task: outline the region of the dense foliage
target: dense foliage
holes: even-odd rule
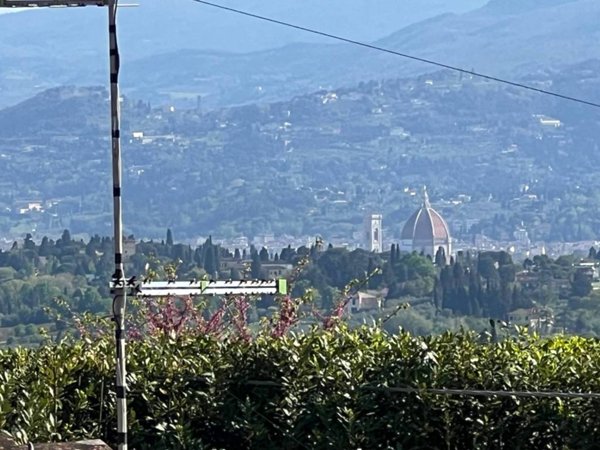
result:
[[[37,244],[29,233],[21,242],[15,242],[10,250],[0,251],[0,327],[31,324],[39,325],[50,321],[45,308],[54,306],[54,300],[59,299],[66,301],[72,311],[99,313],[108,311],[110,293],[108,283],[114,270],[114,251],[113,240],[108,237],[93,236],[87,241],[73,239],[69,231],[65,229],[60,238],[55,240],[45,237]],[[169,270],[176,270],[176,275],[188,279],[196,278],[205,273],[218,274],[220,256],[229,254],[223,249],[213,244],[210,239],[193,249],[188,245],[173,243],[171,231],[167,231],[167,242],[135,242],[138,251],[128,259],[127,266],[128,273],[139,275],[145,273],[145,265],[148,264],[148,272],[158,277],[166,277]]]
[[[351,324],[370,323],[393,312],[398,305],[408,303],[413,307],[406,314],[390,318],[384,328],[392,333],[400,326],[416,334],[430,334],[463,327],[481,332],[488,318],[509,320],[512,311],[535,308],[544,309],[553,319],[556,330],[593,336],[600,334],[600,298],[593,273],[599,262],[598,252],[592,247],[586,260],[567,255],[554,259],[540,255],[517,265],[507,252],[459,253],[448,260],[440,252],[432,258],[425,255],[402,252],[394,244],[389,252],[377,254],[361,250],[316,246],[293,248],[289,246],[278,253],[271,253],[266,248],[229,251],[214,243],[210,237],[197,247],[175,242],[172,231],[168,230],[164,241],[136,241],[132,238],[126,240],[129,249],[136,251],[126,259],[126,274],[164,280],[171,277],[186,280],[208,277],[217,279],[270,278],[268,267],[284,268],[279,276],[291,276],[292,267],[302,268],[295,281],[293,294],[297,297],[310,293],[312,309],[323,312],[334,308],[345,286],[353,280],[360,279],[378,267],[382,271],[360,287],[381,299],[381,309],[359,312],[349,319]],[[73,313],[108,313],[110,302],[108,285],[113,269],[113,243],[111,238],[94,236],[87,241],[74,239],[66,229],[57,241],[45,237],[37,244],[29,234],[6,251],[0,251],[0,343],[32,345],[42,341],[37,330],[41,326],[49,327],[53,333],[61,333],[66,324],[56,319],[57,302],[65,302]],[[267,297],[250,305],[247,313],[250,323],[270,315],[275,304],[272,298]]]
[[[598,400],[544,398],[452,396],[427,394],[426,388],[467,388],[501,390],[599,392],[600,346],[597,340],[559,336],[549,339],[522,336],[491,344],[472,334],[461,333],[422,338],[403,333],[392,336],[375,327],[350,331],[342,326],[329,331],[319,330],[277,338],[264,335],[250,341],[237,338],[217,339],[206,334],[156,335],[130,343],[128,357],[129,407],[132,447],[142,449],[213,448],[239,449],[368,448],[420,448],[593,449],[600,440],[600,420],[597,412]],[[0,427],[23,440],[43,440],[98,436],[114,442],[115,398],[113,383],[113,344],[110,337],[41,347],[0,351]],[[423,389],[418,395],[390,391],[388,387],[407,386]]]

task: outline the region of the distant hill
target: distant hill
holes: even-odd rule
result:
[[[225,51],[242,53],[278,47],[294,42],[323,42],[325,39],[219,10],[190,0],[139,0],[139,8],[123,8],[119,10],[118,21],[123,50],[131,58],[184,49],[197,49]],[[325,29],[333,33],[351,34],[357,38],[371,41],[385,36],[407,25],[446,12],[462,12],[477,8],[485,4],[487,0],[455,0],[450,4],[442,0],[379,0],[375,6],[370,0],[231,0],[221,0],[216,3],[282,20],[293,21],[308,27]],[[20,46],[26,41],[21,39],[35,30],[37,35],[44,38],[33,44],[60,52],[60,46],[69,44],[91,43],[95,34],[104,40],[106,29],[105,10],[101,8],[83,8],[66,10],[43,9],[14,16],[0,18],[0,41],[4,42],[8,39]],[[99,54],[104,54],[103,48],[98,48]]]
[[[160,237],[168,226],[184,237],[253,235],[263,233],[336,236],[345,241],[361,228],[366,211],[383,212],[387,237],[399,236],[402,224],[419,203],[414,190],[426,183],[435,206],[445,215],[455,236],[462,239],[479,232],[506,241],[523,221],[533,240],[559,241],[591,240],[600,235],[600,217],[592,212],[600,210],[600,179],[594,170],[600,163],[598,114],[590,107],[446,71],[416,77],[364,82],[352,87],[317,91],[278,102],[225,108],[207,112],[150,106],[125,96],[123,103],[123,187],[127,229],[139,237]],[[72,232],[109,233],[111,228],[110,145],[108,134],[108,107],[105,88],[70,88],[52,89],[0,113],[0,170],[4,175],[0,191],[0,234],[18,236],[35,228],[40,233],[70,228]],[[539,70],[520,80],[597,101],[600,90],[600,63],[597,59],[559,70]],[[28,199],[41,199],[49,209],[41,214],[18,214]]]
[[[487,6],[487,9],[508,14],[515,14],[536,9],[545,8],[573,2],[578,0],[547,0],[543,1],[537,0],[490,0]]]
[[[204,109],[240,104],[275,101],[323,88],[332,88],[368,80],[418,75],[433,70],[431,66],[382,53],[329,41],[325,43],[293,43],[315,39],[311,35],[219,11],[186,0],[143,0],[141,8],[120,10],[120,41],[123,54],[123,92],[156,103],[191,107],[201,96]],[[401,2],[382,0],[375,9],[368,0],[349,2],[345,0],[293,2],[231,1],[226,4],[366,41],[385,35],[376,44],[398,51],[510,78],[548,68],[553,69],[600,57],[600,3],[596,0],[496,0],[469,12],[431,16],[449,9],[439,0]],[[74,11],[48,10],[0,16],[0,106],[6,106],[46,88],[66,84],[107,84],[105,14],[103,9],[89,8]],[[457,11],[480,5],[483,1],[466,0],[451,3]],[[34,32],[40,39],[31,39]]]
[[[338,44],[322,45],[297,44],[278,49],[240,55],[210,53],[195,51],[165,54],[130,62],[127,67],[126,87],[137,96],[175,102],[203,95],[207,107],[259,101],[272,101],[323,87],[328,88],[354,84],[366,80],[419,75],[436,69],[428,65],[358,47]],[[590,0],[545,2],[538,0],[526,2],[521,9],[515,3],[499,9],[496,1],[478,10],[460,15],[446,14],[411,25],[376,42],[382,47],[475,70],[512,78],[545,68],[557,68],[600,57],[600,26],[600,1]]]
[[[103,87],[96,88],[67,86],[46,90],[27,100],[12,107],[0,110],[0,123],[11,125],[0,127],[0,136],[11,137],[29,137],[33,135],[84,135],[108,130],[108,116],[109,106],[107,89]]]
[[[106,9],[92,7],[77,9],[44,9],[0,16],[0,106],[10,105],[46,88],[66,84],[84,85],[105,83],[107,78],[107,62]],[[322,38],[225,12],[187,0],[139,0],[140,8],[120,8],[118,18],[121,50],[125,64],[155,55],[183,51],[187,49],[243,53],[279,47],[295,42],[327,42]],[[383,37],[407,25],[444,12],[462,12],[481,6],[486,0],[456,0],[450,3],[440,0],[378,0],[375,8],[370,0],[221,0],[222,4],[313,27],[370,41]],[[168,85],[169,64],[152,66],[152,71]],[[129,71],[129,85],[138,85],[137,79],[140,73]]]

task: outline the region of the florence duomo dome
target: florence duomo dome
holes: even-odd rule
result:
[[[400,249],[403,251],[413,252],[411,251],[421,252],[434,258],[439,248],[443,247],[447,259],[451,254],[451,237],[447,223],[439,213],[431,207],[426,187],[423,187],[423,202],[421,207],[411,215],[405,224],[402,231]]]

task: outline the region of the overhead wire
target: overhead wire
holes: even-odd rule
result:
[[[498,390],[457,389],[439,388],[426,388],[422,389],[409,387],[363,386],[361,388],[366,390],[392,392],[393,393],[408,393],[441,395],[452,396],[468,396],[491,397],[539,398],[584,399],[600,399],[600,393],[572,392],[550,391],[520,391]]]
[[[600,399],[600,393],[586,392],[543,391],[524,391],[502,390],[472,389],[430,388],[401,387],[383,386],[365,384],[358,387],[362,390],[412,394],[426,394],[452,396],[465,396],[498,397],[532,398],[591,399]],[[284,383],[266,380],[249,380],[246,384],[259,387],[270,387],[285,388]]]
[[[238,9],[221,5],[204,0],[191,0],[198,3],[233,13],[294,29],[328,38],[369,49],[389,54],[407,59],[442,68],[484,79],[550,96],[600,109],[600,103],[579,98],[540,88],[526,84],[471,70],[466,69],[434,60],[420,57],[372,44],[303,26]]]

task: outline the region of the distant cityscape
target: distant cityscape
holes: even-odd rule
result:
[[[433,256],[439,247],[443,247],[446,254],[450,256],[459,251],[508,251],[516,261],[540,255],[555,257],[566,254],[587,255],[591,247],[600,245],[599,240],[587,240],[568,242],[535,242],[530,237],[530,230],[522,223],[514,229],[512,239],[498,240],[480,233],[473,234],[470,239],[458,239],[452,235],[452,229],[464,229],[476,224],[477,220],[456,221],[447,223],[441,214],[431,206],[428,196],[423,201],[421,207],[403,221],[400,234],[394,233],[399,227],[387,225],[385,215],[380,212],[365,215],[362,229],[356,228],[350,236],[325,236],[264,233],[251,237],[242,235],[232,238],[212,237],[212,241],[231,251],[237,250],[248,250],[253,246],[259,249],[264,247],[272,253],[277,253],[289,246],[293,248],[313,245],[316,238],[321,238],[329,245],[352,250],[360,248],[377,253],[385,252],[393,245],[399,245],[402,251],[416,251]],[[17,213],[22,216],[41,214],[56,207],[58,202],[44,202],[40,200],[22,201]],[[194,246],[201,245],[209,236],[198,236],[194,238],[183,238],[178,241]],[[0,241],[0,249],[9,249],[18,238],[4,236]],[[49,232],[49,237],[56,237],[63,231],[57,227],[61,222],[56,214],[51,214],[55,219],[56,236]],[[469,196],[463,194],[450,202],[456,204],[471,201]],[[411,197],[419,195],[417,189],[406,190]],[[74,234],[86,240],[90,236],[84,233]],[[43,234],[37,234],[37,240],[41,240]]]

